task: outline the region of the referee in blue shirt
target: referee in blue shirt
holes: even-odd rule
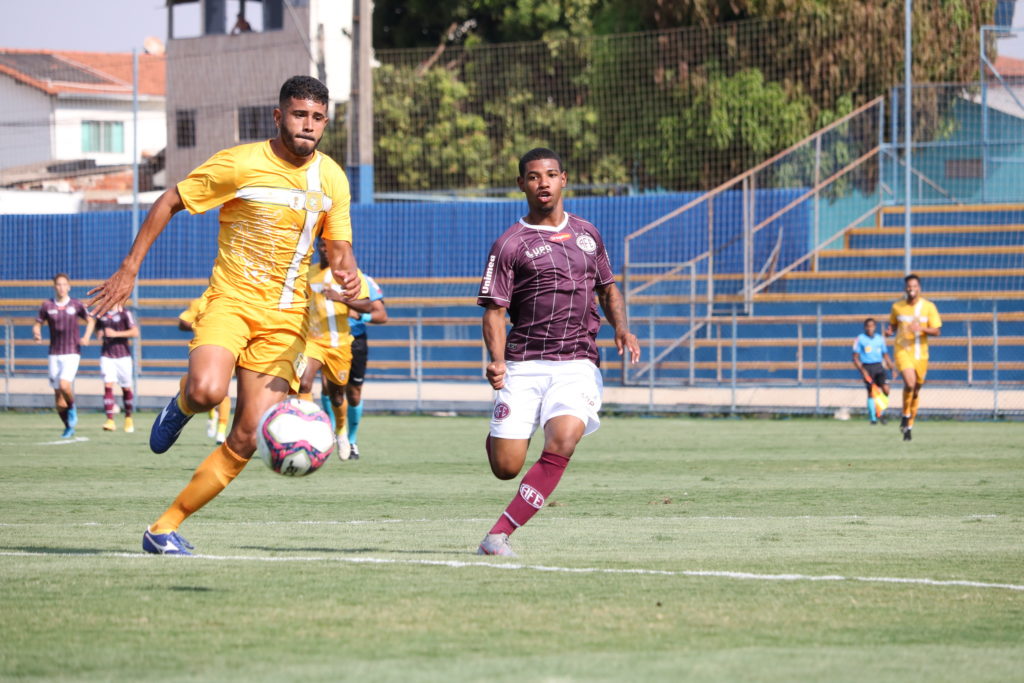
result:
[[[864,322],[864,331],[854,340],[852,359],[866,386],[868,396],[867,401],[867,409],[871,424],[876,424],[876,411],[875,400],[872,395],[872,386],[876,386],[888,397],[890,389],[888,377],[893,370],[894,365],[888,353],[884,337],[877,330],[876,320],[868,317]],[[884,425],[885,419],[883,414],[882,422]]]

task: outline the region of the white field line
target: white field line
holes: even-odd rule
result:
[[[189,521],[188,526],[286,526],[292,524],[299,526],[356,526],[372,524],[476,524],[495,521],[494,517],[421,517],[412,519],[307,519],[284,521],[276,521],[272,519],[206,522],[201,520]],[[756,515],[746,516],[720,515],[674,515],[662,517],[631,517],[630,520],[657,521],[765,521],[801,519],[829,521],[861,520],[865,521],[894,519],[881,515],[872,516],[858,515]],[[113,524],[106,522],[73,522],[62,526],[107,526],[121,528],[139,526],[135,521]],[[1006,515],[980,513],[973,515],[950,515],[944,519],[966,521],[977,519],[998,519]],[[530,521],[530,527],[551,522],[568,521],[575,518],[547,516]],[[0,522],[0,526],[50,526],[53,522]]]
[[[181,560],[284,563],[308,563],[312,562],[333,563],[443,567],[460,569],[470,568],[579,574],[674,576],[758,581],[855,582],[920,585],[938,587],[964,587],[986,589],[1002,589],[1014,591],[1024,591],[1024,585],[957,580],[939,580],[927,578],[895,577],[847,577],[839,575],[765,574],[743,572],[702,570],[659,570],[640,568],[614,568],[566,567],[482,561],[465,561],[377,558],[225,556],[197,554]],[[56,553],[15,551],[11,552],[0,552],[0,556],[13,557],[39,557],[68,558],[92,557],[107,558],[146,559],[151,556],[141,553]]]
[[[76,437],[45,442],[37,442],[31,445],[43,446],[72,444],[89,441],[88,437],[84,437],[76,436]]]
[[[399,524],[426,524],[435,523],[445,525],[455,523],[477,524],[493,522],[493,517],[485,518],[423,518],[363,520],[295,520],[287,521],[265,520],[204,522],[200,520],[190,521],[189,526],[219,527],[248,526],[264,527],[293,525],[304,526],[347,526]],[[632,517],[632,521],[638,520],[659,522],[692,521],[766,521],[807,520],[838,521],[861,520],[865,521],[894,519],[892,517],[853,515],[823,516],[800,515],[794,516],[685,516],[646,517]],[[80,522],[60,525],[64,527],[113,527],[120,528],[141,526],[137,523],[124,523]],[[950,516],[945,519],[964,521],[983,519],[998,519],[1004,516],[996,514],[981,513],[975,514]],[[26,527],[51,526],[52,522],[0,522],[0,527]],[[576,518],[545,516],[531,521],[531,527],[550,522],[566,522]]]

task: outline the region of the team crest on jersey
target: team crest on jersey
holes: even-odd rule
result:
[[[568,240],[573,236],[569,233],[559,233],[550,237],[548,241],[555,242],[562,242]]]
[[[323,207],[323,193],[319,191],[307,191],[305,194],[305,209],[312,213],[317,213],[321,211]]]
[[[511,409],[509,405],[500,401],[495,404],[493,413],[494,419],[499,421],[507,418],[511,414]]]
[[[576,238],[576,244],[581,250],[589,254],[595,253],[597,249],[597,243],[593,238],[583,233]]]

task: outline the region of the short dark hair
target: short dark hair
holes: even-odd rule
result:
[[[63,278],[70,283],[70,279],[68,275],[63,272],[59,272],[53,276],[52,281],[55,285],[58,279]]]
[[[918,275],[914,273],[910,273],[904,277],[904,283],[908,282],[913,279],[913,280],[917,280],[920,285],[920,279]]]
[[[288,100],[294,98],[300,100],[311,100],[324,105],[329,104],[329,91],[323,83],[314,77],[301,75],[296,75],[285,81],[281,88],[279,96],[279,105],[284,106]]]
[[[865,327],[869,322],[871,323],[875,323],[877,327],[877,323],[875,319],[871,317],[869,317],[864,319],[863,324]]]
[[[519,173],[519,177],[525,177],[525,168],[528,163],[533,161],[545,159],[553,159],[558,163],[559,171],[563,171],[562,161],[558,155],[550,149],[546,148],[534,148],[526,153],[520,158],[518,167]]]

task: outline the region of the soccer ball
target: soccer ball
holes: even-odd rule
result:
[[[335,438],[329,418],[315,403],[297,398],[289,398],[267,409],[260,421],[257,436],[257,452],[262,459],[273,471],[286,476],[305,476],[319,469],[328,459],[335,447]]]

